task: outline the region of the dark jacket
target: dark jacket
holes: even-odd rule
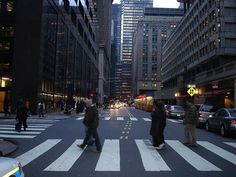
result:
[[[150,135],[155,136],[157,136],[158,133],[163,131],[166,125],[166,114],[164,110],[160,110],[156,109],[151,113],[152,120],[151,124]]]
[[[84,121],[83,120],[84,125],[88,127],[95,126],[97,127],[99,125],[99,121],[98,110],[94,107],[88,107],[85,112],[85,116]]]
[[[19,105],[17,109],[16,118],[17,120],[21,121],[22,120],[26,120],[28,116],[28,108],[27,110],[26,106],[22,105]]]

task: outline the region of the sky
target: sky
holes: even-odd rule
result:
[[[177,0],[153,0],[153,3],[154,7],[163,7],[174,8],[178,8],[179,6],[179,2],[178,4]],[[113,4],[116,3],[120,3],[120,0],[113,0]]]

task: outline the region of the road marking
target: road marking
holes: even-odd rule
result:
[[[219,156],[232,163],[235,165],[236,165],[236,155],[225,150],[211,143],[204,141],[197,141],[198,145],[199,144],[205,148]]]
[[[40,156],[44,153],[46,152],[53,147],[62,140],[60,139],[49,139],[47,140],[34,148],[25,153],[21,155],[16,158],[21,164],[23,166],[27,165],[29,163]]]
[[[144,121],[151,121],[151,119],[149,118],[143,118]]]
[[[119,140],[118,140],[112,139],[114,140],[105,140],[102,150],[102,151],[95,169],[95,171],[120,171],[120,149]]]
[[[1,131],[0,129],[0,133],[4,133],[15,134],[19,135],[24,134],[39,134],[42,132],[35,132],[23,131],[19,132],[15,131]]]
[[[208,161],[203,158],[193,151],[191,150],[180,142],[175,140],[166,140],[166,141],[172,148],[173,149],[183,158],[190,164],[195,168],[200,171],[223,171]]]
[[[134,121],[138,121],[138,119],[134,117],[130,117],[130,120]]]
[[[119,120],[123,121],[124,119],[124,117],[117,117],[117,120]]]
[[[33,125],[28,125],[28,128],[47,128],[50,126],[45,126],[39,125],[41,126]],[[15,127],[15,125],[0,125],[0,129],[2,127]]]
[[[223,142],[226,144],[235,148],[236,148],[236,143],[234,142]]]
[[[182,122],[178,120],[168,119],[167,120],[174,123],[180,123]]]
[[[43,131],[46,129],[44,128],[28,128],[25,130],[30,130],[33,131],[31,130],[36,131]],[[15,127],[0,127],[0,130],[15,130]]]
[[[24,135],[12,135],[4,134],[0,134],[0,137],[7,138],[33,138],[36,136]]]
[[[102,120],[110,120],[112,118],[110,117],[106,117]]]
[[[83,120],[85,118],[83,117],[80,117],[76,118],[76,120]]]
[[[141,155],[141,160],[142,158],[143,165],[146,171],[171,171],[171,170],[165,162],[160,155],[156,150],[151,144],[150,140],[135,140],[137,146]]]
[[[80,157],[84,150],[80,150],[79,147],[77,147],[78,144],[82,144],[83,140],[79,139],[80,140],[76,140],[64,153],[51,164],[46,168],[45,167],[44,171],[69,171],[70,169],[79,157]]]

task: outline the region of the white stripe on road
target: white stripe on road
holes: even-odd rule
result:
[[[138,121],[138,119],[134,117],[130,117],[130,120],[134,121]]]
[[[119,140],[105,140],[100,157],[96,166],[95,171],[120,171],[120,149]]]
[[[7,138],[33,138],[36,136],[24,135],[12,135],[4,134],[0,134],[0,137]]]
[[[29,163],[40,156],[44,153],[46,152],[53,147],[62,140],[60,139],[48,139],[48,140],[44,142],[32,149],[25,153],[21,155],[16,158],[21,164],[23,166],[27,165]]]
[[[123,121],[124,119],[124,117],[117,117],[117,120],[119,120]]]
[[[41,126],[43,125],[39,126],[33,125],[28,125],[28,128],[48,128],[50,126]],[[2,127],[15,127],[15,125],[0,125],[0,129]]]
[[[195,168],[200,171],[223,171],[217,167],[213,164],[203,158],[193,151],[191,150],[180,142],[175,140],[166,140],[167,143],[183,158],[190,164]]]
[[[234,142],[223,142],[226,144],[235,148],[236,148],[236,143]]]
[[[182,122],[178,120],[168,119],[167,120],[174,123],[180,123]]]
[[[15,134],[19,134],[17,135],[24,134],[39,134],[42,132],[35,132],[23,131],[19,132],[15,131],[1,131],[0,129],[0,133],[4,133]]]
[[[225,150],[211,143],[204,141],[198,141],[197,143],[204,147],[205,148],[219,156],[232,163],[235,165],[236,165],[236,155]]]
[[[26,130],[37,131],[43,131],[46,129],[44,128],[26,128]],[[14,128],[12,127],[0,127],[0,130],[15,130],[15,126]]]
[[[79,147],[77,147],[78,144],[82,144],[83,140],[79,139],[80,140],[76,140],[61,156],[51,164],[43,171],[69,171],[70,169],[76,161],[81,155],[83,151],[84,150],[80,150]]]
[[[102,120],[110,120],[112,118],[110,117],[106,117]]]
[[[83,117],[79,117],[75,120],[83,120],[85,118]]]
[[[144,121],[151,121],[151,119],[149,118],[143,118]]]
[[[135,140],[136,143],[138,148],[141,155],[141,160],[142,158],[143,165],[146,171],[171,171],[171,170],[165,162],[160,155],[153,146],[152,146],[150,141],[148,140]]]

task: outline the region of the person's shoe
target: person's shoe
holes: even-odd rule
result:
[[[197,147],[197,144],[195,143],[193,143],[188,145],[191,147]]]
[[[85,146],[86,145],[80,144],[82,145],[76,145],[83,150]]]
[[[163,142],[162,145],[161,143],[158,147],[154,147],[158,150],[163,149],[165,145]]]
[[[187,146],[190,145],[190,144],[191,143],[187,142],[182,143]]]

